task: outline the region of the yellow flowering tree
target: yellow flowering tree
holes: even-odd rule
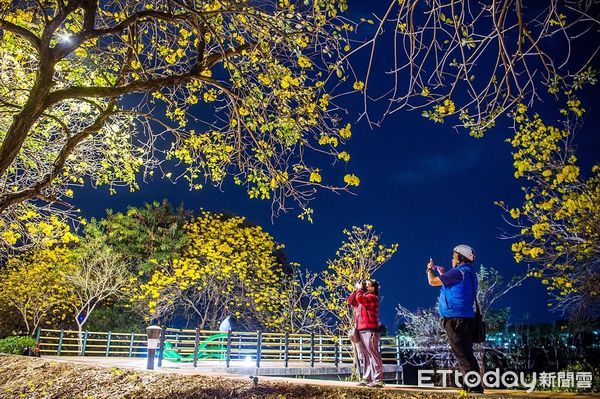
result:
[[[366,225],[359,227],[354,225],[351,229],[342,231],[346,237],[336,254],[336,258],[328,261],[327,266],[322,278],[325,286],[325,301],[327,310],[331,317],[330,326],[333,331],[345,331],[354,324],[352,314],[349,310],[345,300],[353,291],[356,283],[367,280],[389,260],[397,250],[398,244],[386,245],[381,243],[381,235],[375,232],[372,225]]]
[[[560,125],[546,124],[538,114],[529,115],[526,105],[519,105],[515,111],[516,131],[514,137],[509,140],[514,149],[515,178],[525,180],[523,206],[512,208],[500,203],[509,216],[510,224],[515,228],[517,241],[512,245],[515,261],[532,263],[538,266],[531,274],[546,284],[553,300],[548,304],[555,309],[576,313],[597,312],[600,301],[600,195],[600,165],[594,165],[589,176],[585,178],[580,171],[572,142],[576,124],[572,118]],[[585,112],[572,90],[567,90],[568,99],[566,108],[561,111],[564,115],[577,118]]]
[[[6,219],[0,218],[0,259],[5,259],[11,253],[17,253],[29,250],[36,246],[47,247],[60,243],[68,243],[77,239],[72,233],[69,225],[65,223],[60,215],[52,215],[48,216],[37,210],[34,206],[24,205],[22,214],[10,212]]]
[[[78,237],[70,233],[68,227],[57,222],[57,226],[50,224],[36,225],[36,233],[41,244],[24,253],[16,254],[9,257],[5,266],[0,272],[0,307],[13,313],[18,314],[21,320],[22,327],[26,333],[33,334],[37,328],[45,325],[56,326],[61,321],[65,320],[70,314],[69,302],[73,299],[73,292],[65,276],[74,269],[73,254],[70,245],[78,241]],[[55,239],[56,235],[55,228],[64,232],[60,240]],[[33,230],[33,225],[28,227]]]
[[[290,202],[298,206],[303,217],[310,217],[309,203],[318,189],[345,190],[359,182],[356,178],[346,182],[314,177],[315,168],[306,160],[308,152],[346,163],[350,156],[340,148],[352,135],[348,126],[341,126],[335,99],[335,90],[351,71],[345,52],[355,25],[340,15],[347,9],[346,0],[312,0],[297,2],[286,0],[263,0],[252,2],[228,0],[157,1],[149,0],[73,0],[52,2],[1,2],[0,16],[0,216],[5,228],[16,234],[32,209],[41,214],[66,212],[74,187],[86,184],[137,189],[141,175],[148,180],[158,169],[165,180],[186,179],[192,189],[200,189],[205,181],[218,186],[230,175],[236,184],[244,186],[251,198],[272,200],[274,213],[290,209]]]
[[[196,319],[200,328],[213,329],[228,315],[233,316],[240,325],[246,328],[263,327],[269,329],[278,329],[284,322],[280,309],[285,296],[281,288],[283,277],[282,265],[278,262],[277,253],[283,247],[274,241],[272,237],[259,226],[251,225],[242,217],[203,212],[183,226],[189,241],[180,257],[158,264],[149,281],[141,283],[134,299],[146,304],[149,317],[165,319],[177,310],[182,310],[187,315]]]

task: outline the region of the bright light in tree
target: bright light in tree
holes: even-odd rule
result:
[[[71,41],[71,35],[67,34],[68,33],[64,33],[60,35],[59,36],[59,41],[65,43],[70,43]]]

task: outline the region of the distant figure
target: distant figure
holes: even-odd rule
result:
[[[227,316],[220,324],[218,330],[222,332],[227,332],[231,330],[231,327],[230,316]]]
[[[379,292],[379,283],[374,280],[368,280],[365,282],[360,282],[356,284],[356,290],[347,298],[347,304],[352,305],[355,315],[355,320],[357,320],[357,329],[360,335],[360,340],[357,345],[364,365],[364,372],[362,380],[357,384],[360,386],[383,387],[383,369],[381,356],[379,352],[380,325],[378,316]]]
[[[36,357],[41,357],[41,353],[40,342],[38,341],[37,340],[36,345],[31,351],[31,356]]]
[[[36,341],[35,347],[28,347],[30,346],[23,347],[21,354],[22,355],[24,356],[41,357],[41,354],[40,343]]]
[[[471,264],[475,258],[474,250],[466,245],[458,245],[453,249],[452,258],[452,269],[446,272],[443,267],[435,266],[433,260],[430,258],[427,268],[428,283],[432,286],[442,286],[439,301],[439,312],[442,317],[442,324],[447,334],[450,346],[463,376],[468,372],[480,373],[479,366],[473,352],[473,339],[475,327],[475,320],[474,303],[477,290],[477,276]],[[474,393],[483,393],[483,385],[472,387],[465,386],[466,391]],[[439,276],[433,275],[436,268]]]

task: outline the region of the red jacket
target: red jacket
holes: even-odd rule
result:
[[[357,323],[357,330],[379,330],[378,307],[378,297],[371,293],[363,293],[360,289],[350,295],[347,300],[348,304],[353,306],[354,310],[354,319]]]

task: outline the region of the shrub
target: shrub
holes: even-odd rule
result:
[[[36,340],[34,338],[27,336],[13,336],[0,340],[0,353],[15,354],[20,355],[25,347],[29,347],[33,348],[36,344]]]

